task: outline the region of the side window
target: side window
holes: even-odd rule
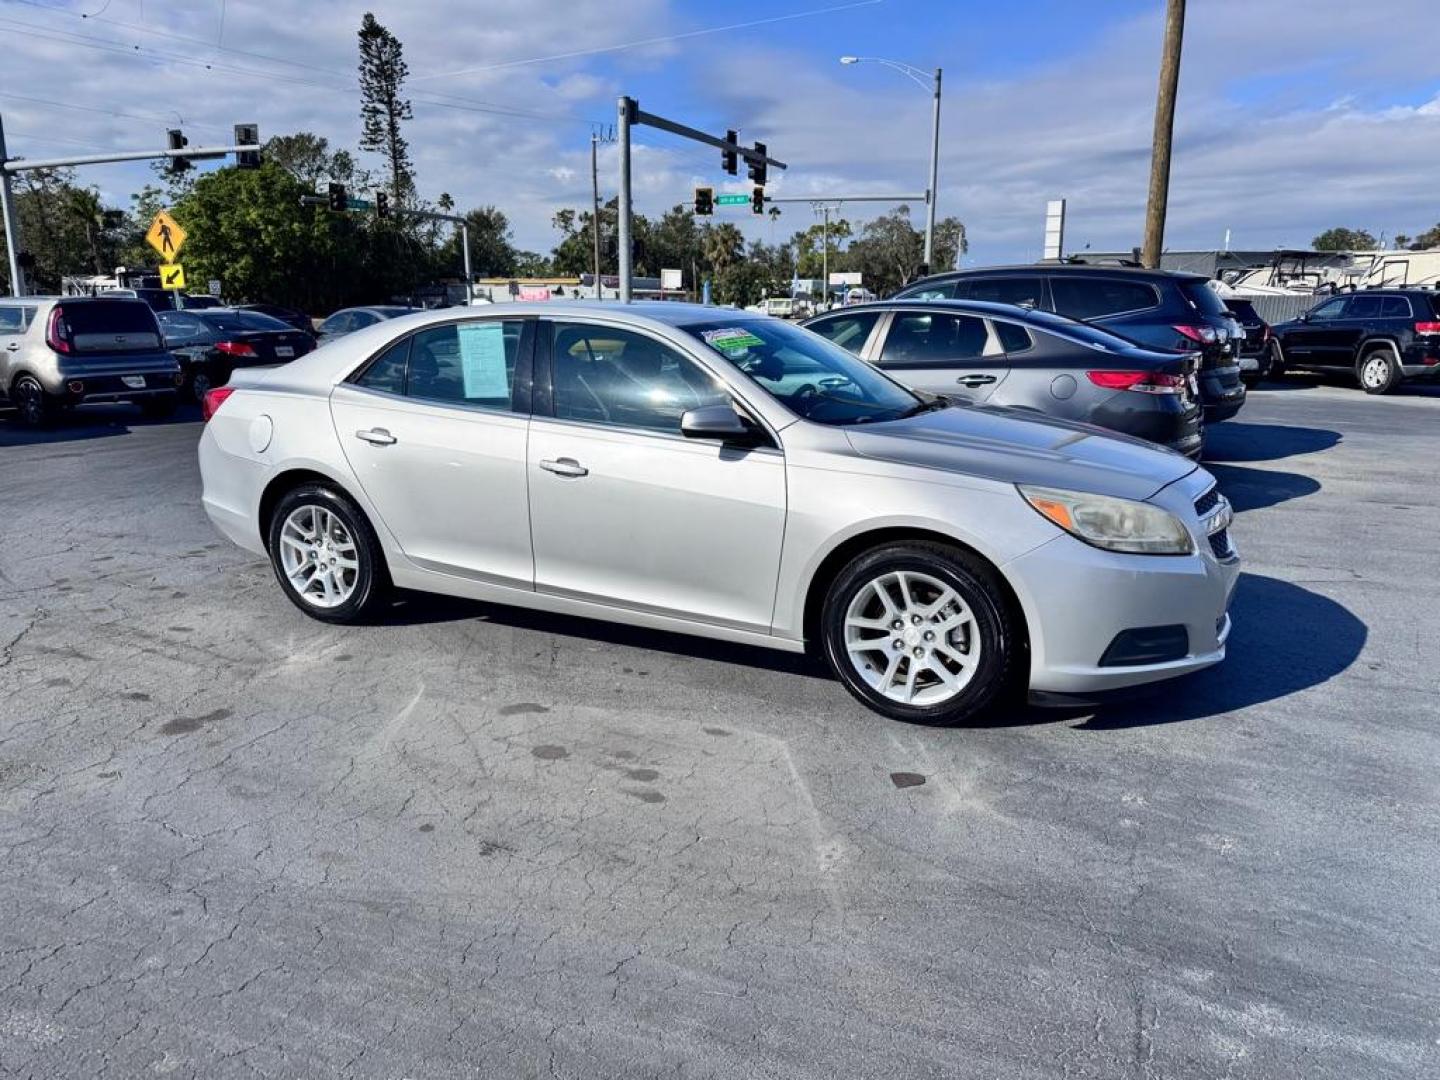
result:
[[[836,316],[807,327],[853,354],[859,354],[879,318],[880,312],[867,312]]]
[[[1158,303],[1158,295],[1152,286],[1139,282],[1074,275],[1051,277],[1051,288],[1057,313],[1076,319],[1094,318],[1155,307]]]
[[[951,362],[978,358],[985,354],[989,339],[984,320],[977,316],[931,313],[897,313],[892,321],[880,358],[881,367],[942,366]]]
[[[0,306],[0,334],[16,334],[24,331],[25,323],[23,309],[18,306]]]
[[[1382,298],[1381,318],[1411,318],[1413,314],[1409,300],[1403,296],[1391,296]]]
[[[352,313],[342,312],[333,315],[323,321],[319,328],[319,333],[330,334],[338,334],[348,332],[355,327],[352,318]]]
[[[1382,307],[1382,297],[1370,295],[1358,295],[1350,298],[1349,303],[1345,310],[1343,317],[1347,319],[1361,320],[1379,318]]]
[[[373,313],[361,311],[350,312],[350,320],[349,329],[353,331],[376,323],[379,319]]]
[[[724,387],[696,363],[666,345],[639,333],[606,327],[559,323],[554,325],[553,356],[554,413],[556,418],[616,425],[679,434],[681,416],[690,409],[730,401]]]
[[[1037,277],[1008,277],[964,279],[954,295],[958,298],[1041,307],[1041,279]]]
[[[1025,328],[1017,324],[995,319],[992,324],[995,328],[1000,344],[1006,353],[1015,353],[1028,350],[1033,344],[1029,333]]]
[[[1342,311],[1348,301],[1347,297],[1339,297],[1331,300],[1310,311],[1309,316],[1310,321],[1329,321],[1341,318]]]
[[[514,377],[524,325],[524,320],[488,320],[448,324],[419,332],[410,338],[410,349],[407,396],[424,400],[506,411],[511,409]]]
[[[903,299],[925,300],[954,298],[956,294],[956,282],[944,282],[926,286],[904,294]]]
[[[377,391],[398,395],[404,394],[407,363],[412,339],[407,337],[389,347],[367,367],[354,381],[355,385]]]

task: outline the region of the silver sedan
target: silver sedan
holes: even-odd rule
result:
[[[915,394],[814,333],[764,316],[682,304],[549,303],[414,314],[361,330],[274,371],[245,371],[208,395],[199,453],[207,515],[235,543],[269,559],[286,597],[313,618],[342,623],[373,617],[396,586],[797,651],[815,648],[856,698],[889,717],[920,722],[958,722],[1020,686],[1045,699],[1082,697],[1191,672],[1223,660],[1238,559],[1229,536],[1230,508],[1209,474],[1182,456],[1081,425],[1015,416]]]

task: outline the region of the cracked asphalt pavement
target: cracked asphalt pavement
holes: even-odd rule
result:
[[[1092,713],[1009,709],[974,727],[933,731],[879,719],[804,658],[455,601],[407,598],[383,625],[343,630],[308,620],[283,599],[266,565],[220,540],[200,511],[195,419],[145,425],[123,406],[80,412],[51,434],[29,437],[0,413],[0,1069],[5,1077],[561,1077],[1412,1078],[1440,1075],[1439,595],[1433,550],[1439,527],[1440,391],[1372,398],[1343,385],[1299,381],[1255,393],[1241,417],[1212,431],[1213,470],[1240,511],[1235,533],[1245,561],[1227,663],[1137,703]]]

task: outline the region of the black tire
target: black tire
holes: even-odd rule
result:
[[[202,404],[206,393],[216,385],[213,374],[206,365],[197,365],[187,374],[184,392],[186,400],[198,404]]]
[[[1023,651],[1023,629],[993,568],[970,552],[936,543],[916,542],[880,547],[855,557],[836,577],[825,598],[820,625],[824,653],[834,673],[851,694],[872,709],[894,720],[933,725],[958,724],[979,714],[1013,683],[1018,657]],[[923,574],[953,588],[974,616],[972,651],[977,642],[980,656],[967,683],[951,698],[932,704],[910,704],[887,697],[867,682],[854,665],[846,646],[846,616],[852,602],[878,578],[899,571]],[[899,651],[925,646],[913,642]]]
[[[1264,373],[1264,378],[1272,380],[1281,380],[1287,373],[1283,353],[1278,341],[1272,340],[1269,352],[1269,364]]]
[[[310,617],[329,623],[354,623],[370,618],[382,608],[388,600],[392,588],[380,543],[363,512],[349,497],[337,488],[322,483],[307,483],[294,488],[279,499],[267,524],[267,547],[273,569],[283,591],[293,604]],[[307,506],[322,508],[339,519],[353,541],[358,565],[353,590],[348,598],[334,607],[320,607],[304,598],[286,573],[282,560],[280,536],[285,522],[293,512]]]
[[[53,422],[59,410],[56,400],[45,391],[43,387],[33,375],[23,374],[13,384],[10,393],[10,400],[16,409],[21,424],[32,429],[44,428]]]
[[[146,419],[159,421],[167,419],[174,415],[179,406],[179,394],[167,393],[159,396],[143,399],[138,403],[141,413]]]
[[[1359,359],[1356,366],[1356,377],[1362,389],[1368,394],[1377,395],[1389,393],[1403,380],[1403,374],[1395,354],[1387,347],[1377,347],[1366,351]]]

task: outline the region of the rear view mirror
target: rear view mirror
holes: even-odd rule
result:
[[[754,443],[758,431],[741,417],[730,404],[715,404],[692,409],[684,413],[681,419],[681,433],[687,438],[712,439],[732,443]]]

